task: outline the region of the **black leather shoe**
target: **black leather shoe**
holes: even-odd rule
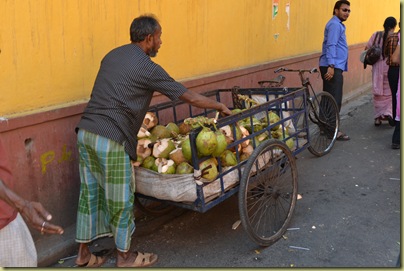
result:
[[[390,116],[386,117],[388,118],[389,125],[393,127],[395,126],[395,120]]]
[[[392,149],[400,149],[400,144],[393,143],[391,146]]]

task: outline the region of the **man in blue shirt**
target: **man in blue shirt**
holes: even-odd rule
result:
[[[343,22],[346,21],[350,13],[350,2],[345,0],[341,0],[336,2],[334,7],[333,16],[328,22],[325,27],[323,44],[322,45],[322,53],[319,60],[320,71],[323,81],[323,91],[329,92],[335,99],[338,105],[339,110],[341,109],[343,90],[343,72],[347,71],[348,63],[348,47],[346,39],[345,28],[346,28]],[[350,137],[340,131],[337,136],[337,140],[349,140]]]

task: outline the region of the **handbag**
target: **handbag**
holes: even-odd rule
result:
[[[366,69],[366,66],[375,64],[380,58],[382,54],[382,50],[379,45],[382,34],[382,32],[378,31],[372,45],[364,54],[364,62],[363,60],[364,65],[364,69]],[[377,39],[377,44],[376,42]]]

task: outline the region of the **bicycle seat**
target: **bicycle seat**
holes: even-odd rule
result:
[[[268,80],[258,81],[258,83],[261,87],[265,87],[265,84],[268,84],[269,87],[278,87],[282,85],[286,77],[282,75],[280,75],[276,77],[276,78]]]

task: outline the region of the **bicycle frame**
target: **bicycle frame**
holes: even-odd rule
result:
[[[297,72],[301,81],[302,85],[302,86],[307,87],[309,93],[309,88],[311,90],[314,96],[316,95],[314,90],[308,77],[306,78],[304,78],[304,74],[307,72],[311,74],[313,73],[317,73],[319,72],[317,68],[312,68],[311,70],[301,69],[297,69],[299,70],[286,68],[281,67],[274,71],[274,73],[278,73],[283,71],[290,72]],[[309,94],[308,92],[308,97],[310,97],[310,92]]]
[[[311,70],[303,69],[292,69],[281,67],[274,71],[274,73],[278,73],[283,71],[290,72],[297,72],[301,81],[303,87],[304,86],[307,90],[307,98],[312,107],[314,107],[313,100],[312,102],[313,97],[317,102],[318,104],[317,96],[311,84],[309,77],[304,78],[304,74],[307,72],[311,74],[313,73],[317,73],[320,71],[316,68],[312,68]],[[316,120],[312,119],[310,115],[309,116],[311,120],[311,121],[315,122],[317,121],[324,125],[325,124],[327,124],[325,122],[321,120],[317,113],[317,112],[314,111],[315,116]],[[310,89],[311,91],[313,96],[310,95]]]

